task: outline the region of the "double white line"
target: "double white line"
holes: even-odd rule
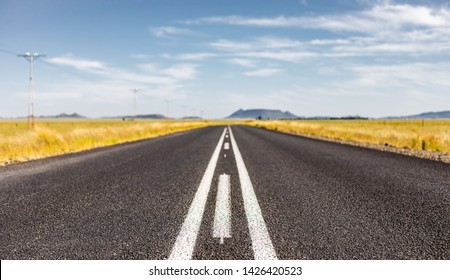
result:
[[[197,237],[200,227],[208,195],[220,152],[226,130],[225,128],[210,160],[190,207],[179,234],[174,245],[171,253],[169,259],[187,260],[192,258],[192,256],[196,242]]]
[[[224,129],[196,193],[175,243],[170,254],[169,259],[187,260],[192,258],[193,253],[204,212],[208,195],[220,152],[227,129]],[[277,259],[276,253],[267,230],[249,175],[230,127],[228,127],[233,151],[236,160],[242,192],[247,221],[252,242],[252,246],[255,259],[262,260]],[[221,238],[231,236],[231,232],[230,223],[226,224],[231,219],[231,214],[229,220],[225,216],[225,222],[217,222],[225,224],[217,227],[217,237]],[[219,195],[218,202],[224,205],[215,207],[230,207],[224,202],[219,202]]]
[[[246,167],[230,127],[230,137],[239,175],[240,183],[242,191],[244,206],[245,211],[254,254],[254,258],[257,260],[264,260],[277,259],[276,253],[267,230],[267,228],[258,202]]]

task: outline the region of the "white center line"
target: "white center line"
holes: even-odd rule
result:
[[[168,259],[173,260],[187,260],[191,259],[195,246],[197,238],[204,212],[206,203],[212,180],[223,142],[226,130],[225,128],[215,149],[204,174],[187,214],[178,236]]]
[[[219,176],[218,190],[217,194],[214,220],[213,229],[213,238],[220,238],[220,244],[224,244],[224,238],[231,238],[231,216],[230,185],[230,176],[226,174],[223,174]]]
[[[224,144],[224,148],[225,150],[229,150],[229,142],[225,142]]]
[[[237,166],[242,192],[246,216],[254,254],[255,260],[262,260],[277,259],[276,253],[271,240],[258,202],[249,175],[238,147],[230,127],[229,128],[230,138]]]

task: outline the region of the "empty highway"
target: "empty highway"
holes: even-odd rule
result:
[[[141,141],[24,163],[0,167],[0,259],[450,259],[450,165],[396,154],[316,140],[244,126],[218,126],[199,129]]]

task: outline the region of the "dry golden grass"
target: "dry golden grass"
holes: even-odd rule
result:
[[[101,120],[53,120],[45,121],[41,120],[37,122],[34,129],[28,129],[26,121],[17,121],[9,120],[0,122],[0,166],[12,162],[18,162],[41,158],[48,156],[80,151],[98,147],[133,141],[196,128],[203,127],[216,124],[208,121],[168,121],[164,120],[160,121],[131,121]]]
[[[38,121],[34,129],[28,129],[26,121],[5,120],[0,122],[0,165],[74,152],[105,146],[159,136],[170,133],[214,125],[221,125],[242,124],[301,135],[321,137],[404,148],[405,147],[416,150],[438,151],[450,154],[450,120],[428,120],[424,121],[394,120],[390,121],[368,120],[332,120],[328,121],[312,120],[286,121],[177,121],[146,121],[88,120],[58,120]]]
[[[416,150],[435,151],[450,153],[450,120],[378,120],[300,120],[296,121],[252,121],[247,123],[248,125],[300,135],[324,137],[328,138],[380,145],[387,145],[402,148],[408,148]]]

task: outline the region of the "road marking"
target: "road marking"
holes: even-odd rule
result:
[[[259,205],[249,175],[238,147],[230,127],[229,128],[230,138],[237,166],[242,192],[246,216],[254,254],[255,260],[262,260],[277,259],[276,253],[267,230],[267,228]]]
[[[229,150],[229,142],[225,142],[224,144],[224,148],[225,150]]]
[[[191,259],[195,246],[198,234],[203,216],[206,203],[211,184],[223,142],[226,130],[225,128],[214,151],[204,174],[187,214],[178,236],[168,259],[175,260],[187,260]]]
[[[213,238],[220,238],[220,244],[224,244],[224,238],[231,238],[231,213],[230,186],[230,175],[224,174],[219,176],[218,190],[217,194],[214,220],[213,229]]]

